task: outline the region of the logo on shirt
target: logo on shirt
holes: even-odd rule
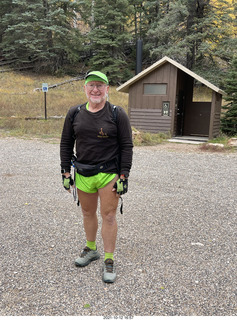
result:
[[[107,138],[110,136],[106,135],[108,134],[103,132],[103,128],[100,129],[102,130],[100,130],[98,135],[96,136],[99,138]]]

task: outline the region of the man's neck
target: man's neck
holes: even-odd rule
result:
[[[98,103],[95,103],[89,102],[89,111],[92,112],[96,112],[104,108],[105,104],[105,101],[102,102],[97,104]]]

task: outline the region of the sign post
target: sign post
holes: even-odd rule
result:
[[[44,93],[44,97],[45,111],[45,120],[47,120],[47,109],[46,98],[46,94],[48,91],[48,84],[47,83],[43,83],[42,86],[42,90]]]

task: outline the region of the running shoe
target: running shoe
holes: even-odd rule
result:
[[[102,271],[103,272],[102,277],[103,281],[107,283],[113,283],[116,279],[116,270],[114,262],[112,259],[106,259],[104,262],[103,268]]]
[[[80,257],[75,260],[75,265],[81,267],[87,266],[89,264],[93,261],[99,259],[100,257],[100,255],[98,251],[96,250],[91,250],[90,248],[86,247],[85,247],[80,256]]]

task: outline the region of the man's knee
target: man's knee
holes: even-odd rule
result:
[[[82,208],[83,217],[86,218],[93,218],[96,214],[96,210],[95,212],[90,210],[85,210],[87,209]]]
[[[102,214],[102,218],[104,222],[105,222],[109,225],[111,226],[115,224],[116,222],[116,212],[112,211],[113,212],[109,212]]]

